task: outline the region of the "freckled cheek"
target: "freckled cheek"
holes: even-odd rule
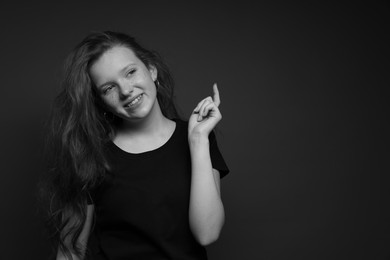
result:
[[[103,101],[109,109],[113,110],[117,110],[119,105],[120,105],[118,101],[117,95],[115,93],[110,95],[109,95],[103,98]]]

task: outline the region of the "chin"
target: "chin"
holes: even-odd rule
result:
[[[150,111],[137,111],[137,113],[129,115],[127,115],[124,117],[123,118],[124,120],[133,121],[139,121],[148,117]]]

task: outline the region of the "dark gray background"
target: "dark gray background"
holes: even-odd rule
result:
[[[211,259],[390,259],[389,160],[388,136],[389,104],[385,91],[389,86],[389,7],[383,0],[375,4],[332,4],[300,5],[277,2],[250,4],[241,1],[213,3],[161,3],[150,1],[124,1],[107,4],[91,2],[87,3],[46,4],[2,4],[1,11],[1,159],[0,170],[2,174],[0,183],[1,201],[1,259],[46,259],[48,247],[37,212],[33,189],[39,177],[39,147],[41,140],[41,124],[47,115],[50,103],[57,92],[62,62],[72,47],[93,30],[115,30],[132,34],[148,47],[159,51],[170,65],[177,84],[177,103],[187,117],[199,100],[212,93],[212,83],[217,81],[221,94],[223,119],[219,125],[218,141],[232,173],[222,180],[222,194],[226,212],[226,223],[219,240],[207,248]]]

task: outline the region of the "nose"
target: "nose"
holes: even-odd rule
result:
[[[125,80],[124,80],[119,83],[119,92],[121,97],[124,98],[128,97],[133,92],[134,88],[133,84]]]

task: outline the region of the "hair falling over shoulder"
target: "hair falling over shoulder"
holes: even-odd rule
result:
[[[173,80],[168,68],[156,52],[147,50],[139,45],[134,38],[125,34],[107,31],[93,33],[87,36],[82,42],[77,45],[66,59],[61,90],[53,103],[51,114],[46,126],[47,137],[45,148],[45,156],[47,163],[47,170],[42,188],[42,196],[46,202],[48,218],[47,222],[55,244],[67,255],[74,253],[80,255],[81,251],[77,241],[86,220],[86,214],[87,202],[90,190],[96,187],[103,179],[110,167],[105,157],[104,147],[114,134],[115,125],[121,120],[112,115],[108,121],[104,115],[108,113],[96,92],[89,74],[89,68],[104,52],[117,45],[129,47],[146,66],[155,66],[158,72],[158,78],[159,85],[157,97],[164,115],[169,118],[179,117],[173,101]]]

